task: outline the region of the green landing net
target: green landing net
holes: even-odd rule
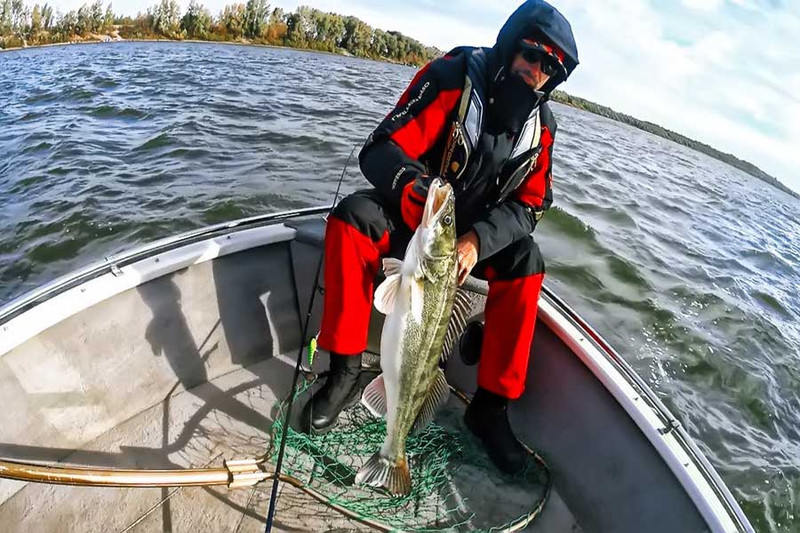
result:
[[[289,427],[282,472],[299,480],[303,488],[318,492],[329,507],[345,509],[359,520],[381,531],[520,531],[540,513],[549,495],[551,483],[549,472],[542,458],[532,452],[529,469],[515,476],[502,475],[491,463],[479,444],[462,423],[466,403],[453,393],[448,403],[438,414],[434,422],[419,435],[408,437],[407,449],[412,479],[412,490],[408,496],[392,496],[380,490],[354,484],[356,472],[380,447],[385,437],[386,426],[384,420],[374,418],[360,403],[342,413],[336,427],[325,435],[313,436],[298,432]],[[279,449],[287,401],[280,405],[271,430],[273,451]],[[299,411],[314,386],[314,380],[300,385],[295,404]],[[338,516],[331,510],[324,514],[332,520]],[[274,451],[270,459],[274,463],[278,453]]]

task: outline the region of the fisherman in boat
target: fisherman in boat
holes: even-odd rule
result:
[[[524,389],[545,265],[532,233],[552,201],[551,182],[552,154],[556,123],[547,101],[552,90],[567,78],[579,62],[570,23],[553,7],[542,0],[527,0],[509,17],[492,48],[459,47],[426,65],[415,76],[397,104],[367,140],[359,156],[361,171],[375,188],[356,192],[342,200],[329,217],[325,236],[324,309],[318,345],[330,353],[330,376],[305,407],[303,418],[307,431],[322,433],[332,428],[342,410],[359,400],[358,379],[362,352],[366,349],[374,280],[382,258],[404,248],[422,218],[428,186],[437,175],[455,187],[459,284],[471,274],[489,282],[478,376],[478,388],[464,419],[499,469],[512,474],[525,466],[528,454],[512,432],[507,415],[508,402],[519,397]]]

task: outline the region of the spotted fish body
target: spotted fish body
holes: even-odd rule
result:
[[[457,287],[457,271],[454,196],[451,186],[437,179],[430,186],[422,222],[409,243],[404,260],[384,259],[387,278],[375,292],[375,308],[386,314],[381,339],[381,366],[383,373],[365,389],[363,402],[375,415],[386,415],[387,436],[380,450],[358,472],[356,482],[384,488],[394,494],[406,494],[410,491],[411,481],[405,450],[406,438],[413,428],[422,429],[432,419],[437,408],[448,399],[449,389],[439,366],[451,318]]]

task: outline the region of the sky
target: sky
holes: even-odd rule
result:
[[[650,121],[751,162],[800,193],[800,44],[800,0],[554,0],[550,2],[570,20],[576,39],[581,65],[560,89],[641,119]],[[321,10],[356,16],[374,27],[401,32],[428,45],[446,50],[459,45],[492,46],[505,19],[520,5],[521,0],[271,0],[270,5],[293,11],[298,5],[309,5]],[[132,14],[142,11],[157,0],[112,0],[115,13]],[[57,10],[77,9],[84,0],[54,0]],[[214,14],[233,0],[200,0]],[[184,8],[190,0],[178,0]]]

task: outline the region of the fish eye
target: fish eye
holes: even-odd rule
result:
[[[452,223],[452,216],[450,215],[445,215],[443,219],[443,223],[448,226],[450,226]]]

